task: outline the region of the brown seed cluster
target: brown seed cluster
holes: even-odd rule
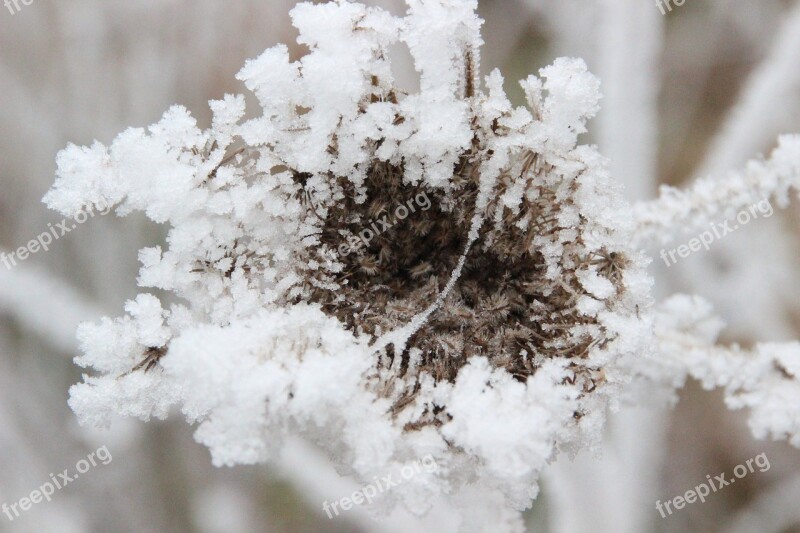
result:
[[[423,354],[420,370],[438,381],[451,381],[472,356],[484,356],[522,381],[534,373],[544,357],[572,357],[575,374],[569,381],[581,380],[585,392],[590,392],[602,378],[602,369],[584,368],[579,362],[591,349],[608,341],[595,318],[577,312],[577,300],[586,293],[575,272],[592,265],[622,292],[621,273],[627,262],[622,253],[607,251],[597,254],[583,252],[581,227],[566,228],[560,224],[560,210],[571,203],[577,184],[548,186],[555,169],[533,152],[523,154],[521,176],[528,186],[518,213],[502,206],[498,199],[513,180],[509,173],[502,177],[484,215],[487,221],[467,256],[463,273],[444,303],[412,337],[402,354],[388,346],[388,362],[402,374],[407,371],[411,348],[419,348]],[[319,304],[356,334],[374,337],[403,326],[434,302],[449,280],[465,248],[478,192],[478,178],[481,162],[476,152],[464,155],[454,171],[450,192],[405,184],[403,167],[376,160],[366,179],[366,200],[361,199],[347,179],[338,179],[344,198],[328,209],[326,216],[320,216],[319,243],[309,251],[309,259],[323,250],[336,250],[363,229],[365,223],[424,192],[431,200],[431,209],[416,213],[374,238],[362,253],[337,257],[344,266],[340,272],[308,270],[306,299]],[[572,231],[574,242],[563,247],[562,274],[558,279],[547,278],[545,261],[534,241],[539,237],[556,239],[561,231]],[[399,410],[414,397],[411,390],[394,407]]]

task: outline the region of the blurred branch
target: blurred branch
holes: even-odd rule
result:
[[[790,110],[800,108],[800,69],[796,68],[800,61],[800,3],[788,15],[771,51],[761,64],[752,74],[744,87],[738,103],[733,109],[713,142],[704,162],[700,166],[698,175],[715,174],[728,171],[741,165],[745,160],[768,146],[787,124],[786,117],[791,115]]]
[[[625,185],[628,199],[646,200],[655,193],[657,181],[656,171],[659,80],[657,62],[663,46],[663,18],[655,6],[635,0],[598,0],[594,3],[601,18],[596,37],[598,52],[598,74],[603,84],[604,99],[599,121],[598,146],[610,160],[612,175]],[[646,531],[649,525],[651,496],[655,495],[664,454],[665,414],[654,411],[628,410],[611,417],[602,460],[584,453],[574,462],[563,456],[549,472],[547,488],[553,501],[550,511],[550,528],[556,533],[577,533],[588,531],[616,533]]]
[[[71,354],[77,347],[75,335],[78,324],[82,321],[99,317],[102,313],[97,305],[89,300],[73,287],[56,277],[53,273],[42,268],[30,265],[25,265],[12,270],[0,267],[0,312],[11,315],[24,327],[40,337],[57,351]]]
[[[654,196],[656,188],[658,101],[659,80],[657,64],[663,45],[663,17],[651,4],[633,0],[600,0],[600,24],[597,41],[599,56],[597,73],[603,82],[604,101],[598,119],[599,132],[598,141],[599,148],[610,160],[612,175],[626,186],[628,199],[641,200]]]
[[[298,438],[292,438],[284,445],[280,466],[282,474],[295,485],[311,507],[321,511],[323,502],[351,495],[361,487],[352,480],[339,475],[329,461],[316,449]],[[356,505],[338,520],[349,520],[360,527],[363,531],[379,533],[406,533],[410,531],[435,531],[439,533],[455,533],[459,524],[455,514],[448,513],[446,506],[436,506],[423,518],[418,518],[403,509],[398,508],[388,516],[380,518],[368,512],[367,508]]]

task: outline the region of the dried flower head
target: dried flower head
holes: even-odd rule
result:
[[[68,148],[59,157],[59,180],[46,200],[65,212],[102,200],[117,204],[119,214],[142,208],[154,221],[171,223],[167,249],[143,250],[140,284],[172,291],[186,302],[165,310],[154,296],[143,295],[127,305],[128,317],[81,328],[85,355],[78,361],[106,373],[73,390],[71,404],[86,421],[105,422],[112,411],[162,416],[172,402],[182,402],[189,419],[201,421],[197,437],[210,446],[218,463],[265,460],[271,446],[263,430],[293,421],[311,439],[335,429],[342,413],[327,412],[334,405],[357,413],[343,423],[353,432],[331,450],[344,450],[344,461],[365,475],[405,458],[435,451],[441,462],[479,461],[486,476],[501,479],[509,461],[526,459],[511,481],[522,481],[514,497],[523,505],[538,472],[560,443],[575,440],[586,415],[601,416],[607,381],[621,379],[605,367],[639,344],[619,340],[625,328],[637,327],[637,307],[648,300],[642,258],[627,247],[630,230],[618,214],[627,209],[594,148],[576,146],[577,137],[598,108],[599,84],[580,60],[563,59],[522,83],[530,107],[514,108],[504,93],[499,72],[487,77],[485,92],[477,78],[480,38],[474,2],[413,2],[402,20],[355,3],[299,4],[292,16],[310,53],[293,64],[281,45],[248,62],[239,76],[258,98],[264,115],[244,121],[244,99],[234,95],[213,103],[213,127],[201,132],[184,109],[176,106],[155,127],[124,132],[110,147]],[[389,46],[400,41],[407,43],[422,79],[419,94],[404,94],[392,79]],[[488,456],[485,415],[522,428]],[[377,454],[375,437],[353,425],[366,416],[383,437]]]
[[[402,18],[348,1],[298,5],[291,14],[309,53],[294,63],[281,45],[246,63],[239,77],[258,99],[263,113],[246,119],[243,95],[212,101],[213,123],[203,131],[185,109],[176,105],[149,129],[127,129],[110,146],[68,147],[58,156],[58,179],[45,201],[67,215],[93,204],[115,205],[121,217],[137,209],[170,228],[166,245],[141,250],[140,285],[172,292],[179,300],[165,308],[157,297],[145,293],[127,304],[125,317],[80,327],[83,354],[77,361],[100,372],[72,389],[70,404],[84,422],[106,425],[114,414],[163,417],[179,404],[218,465],[270,460],[289,433],[317,442],[350,471],[366,480],[404,462],[431,455],[441,468],[417,477],[387,496],[422,512],[441,494],[457,494],[472,483],[500,493],[510,505],[523,509],[536,494],[539,472],[560,450],[589,445],[599,437],[606,408],[627,382],[642,374],[653,380],[659,361],[643,358],[655,350],[645,257],[632,244],[666,216],[634,215],[595,148],[576,144],[599,105],[599,82],[579,59],[562,59],[522,82],[528,107],[513,107],[506,96],[500,72],[478,79],[480,39],[476,0],[408,0],[409,12]],[[400,42],[408,46],[420,76],[420,91],[406,95],[393,80],[390,48]]]

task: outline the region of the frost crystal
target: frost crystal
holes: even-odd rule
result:
[[[120,217],[137,210],[170,227],[166,245],[141,250],[140,286],[172,292],[179,301],[166,307],[153,295],[143,294],[127,304],[125,317],[80,327],[81,365],[98,371],[71,390],[71,405],[83,422],[106,425],[114,414],[165,418],[172,406],[179,406],[219,465],[261,462],[274,457],[286,436],[296,434],[322,445],[342,467],[365,479],[431,454],[440,467],[435,475],[419,477],[388,497],[402,499],[414,511],[424,511],[430,496],[459,493],[475,483],[501,492],[509,504],[521,510],[536,496],[539,473],[558,451],[590,445],[600,434],[606,409],[633,379],[673,388],[690,374],[729,391],[731,405],[756,407],[755,432],[797,438],[798,420],[787,409],[761,412],[797,396],[797,347],[762,346],[753,361],[685,332],[672,319],[683,311],[651,313],[646,258],[632,243],[673,229],[671,225],[716,212],[695,202],[712,194],[702,182],[693,196],[668,191],[661,203],[630,208],[595,148],[576,144],[599,107],[599,82],[579,59],[562,59],[522,82],[529,106],[512,107],[499,72],[479,80],[480,21],[475,0],[410,0],[405,18],[347,1],[298,5],[291,15],[309,54],[292,63],[285,45],[273,48],[247,63],[238,76],[259,100],[260,114],[247,116],[241,94],[211,102],[212,126],[202,131],[184,107],[172,107],[155,126],[124,131],[110,146],[68,147],[58,155],[58,179],[44,201],[67,216],[90,205],[113,204]],[[751,190],[757,182],[783,196],[798,174],[798,140],[787,137],[771,163],[750,166],[748,176],[708,201],[743,201],[737,190]],[[408,46],[421,80],[418,94],[406,94],[393,83],[389,49],[400,42]],[[784,385],[765,393],[763,383],[778,380]],[[693,342],[689,351],[676,338]]]

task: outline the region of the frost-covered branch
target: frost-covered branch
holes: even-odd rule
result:
[[[737,346],[725,347],[713,344],[723,324],[711,314],[711,305],[697,297],[675,296],[664,302],[657,311],[656,332],[660,344],[656,364],[664,367],[661,377],[670,387],[681,384],[686,377],[697,379],[707,389],[720,388],[725,390],[725,402],[730,409],[749,409],[748,423],[755,437],[760,439],[787,440],[795,447],[800,447],[800,366],[800,343],[760,343],[752,350],[745,350]]]
[[[739,211],[764,200],[774,201],[782,208],[789,204],[790,192],[796,192],[800,184],[800,135],[786,135],[779,138],[778,146],[767,160],[751,160],[742,171],[719,176],[697,179],[686,191],[662,185],[658,200],[636,204],[634,208],[637,225],[635,239],[638,244],[665,244],[683,233],[693,232],[714,222],[730,218]]]

